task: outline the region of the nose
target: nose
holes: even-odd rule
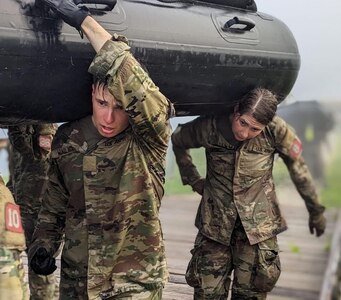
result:
[[[111,109],[107,109],[105,112],[104,117],[104,121],[108,124],[112,123],[114,120],[114,111]]]
[[[249,133],[248,129],[243,129],[245,130],[241,130],[240,133],[239,132],[241,138],[246,139],[248,138]]]

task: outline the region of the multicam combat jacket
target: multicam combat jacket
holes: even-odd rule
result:
[[[179,126],[172,135],[173,147],[182,178],[183,183],[193,186],[201,177],[192,161],[189,149],[204,147],[206,152],[207,168],[204,191],[197,215],[196,225],[204,235],[223,244],[229,245],[231,236],[237,216],[239,216],[251,244],[258,243],[274,236],[287,229],[286,223],[281,214],[276,195],[272,172],[275,152],[283,159],[289,171],[291,177],[298,191],[304,200],[310,213],[324,210],[318,202],[318,198],[309,172],[301,155],[302,148],[300,141],[293,130],[286,124],[284,120],[276,116],[259,136],[235,146],[225,138],[226,129],[231,132],[231,125],[227,117],[204,117],[200,117],[186,124]]]
[[[29,300],[28,286],[27,283],[24,279],[25,274],[20,254],[26,248],[25,243],[24,231],[22,225],[20,215],[20,207],[14,203],[13,197],[10,191],[6,186],[1,176],[0,177],[0,255],[0,299],[16,299]]]
[[[62,256],[62,271],[76,281],[83,276],[87,276],[88,299],[103,299],[118,292],[120,282],[137,283],[153,288],[161,287],[168,279],[162,233],[159,217],[160,202],[164,192],[163,187],[165,175],[165,158],[171,131],[169,119],[174,112],[171,104],[129,52],[129,48],[125,43],[117,41],[107,41],[95,58],[89,69],[91,73],[102,78],[108,78],[108,88],[129,115],[130,125],[125,131],[112,138],[103,138],[93,147],[89,147],[84,135],[85,128],[80,127],[80,121],[62,125],[58,131],[53,144],[51,173],[47,193],[39,219],[38,227],[34,235],[33,247],[43,245],[53,253],[57,250],[63,233],[65,233],[65,244]]]
[[[26,247],[25,242],[24,233],[21,221],[20,212],[20,208],[14,202],[13,196],[10,191],[6,186],[1,176],[0,177],[0,216],[1,214],[0,223],[0,248],[13,249],[21,251],[25,250]]]

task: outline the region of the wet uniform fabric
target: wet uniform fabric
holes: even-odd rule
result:
[[[168,278],[162,233],[159,217],[159,209],[164,191],[163,186],[165,178],[165,157],[171,133],[169,119],[174,113],[172,105],[153,83],[147,74],[129,52],[129,47],[123,42],[111,40],[106,43],[93,60],[89,70],[95,76],[107,80],[109,90],[129,115],[130,126],[123,132],[112,138],[105,138],[96,133],[90,117],[60,126],[53,144],[51,167],[47,192],[34,236],[33,249],[42,245],[53,254],[58,248],[63,234],[65,234],[65,245],[62,252],[60,294],[61,299],[161,299],[162,289]]]

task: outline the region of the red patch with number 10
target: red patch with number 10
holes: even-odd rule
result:
[[[294,141],[292,143],[291,147],[289,151],[289,156],[294,159],[296,159],[301,155],[302,151],[302,144],[298,137],[295,137]]]
[[[11,203],[7,203],[5,207],[5,229],[12,232],[23,233],[23,229],[20,214],[20,207],[17,205]]]

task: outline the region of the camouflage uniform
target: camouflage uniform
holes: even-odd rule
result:
[[[206,149],[207,171],[202,198],[198,211],[195,223],[199,231],[187,273],[187,282],[195,288],[196,299],[227,299],[230,276],[234,268],[234,279],[232,291],[232,299],[265,299],[266,293],[272,289],[281,273],[276,235],[287,229],[286,223],[281,214],[275,191],[272,173],[275,152],[285,161],[292,179],[304,201],[310,214],[321,214],[325,208],[318,203],[318,197],[309,172],[301,155],[302,148],[299,140],[294,131],[280,118],[276,116],[270,124],[256,137],[241,143],[233,142],[231,126],[227,117],[200,117],[189,123],[179,126],[172,135],[173,146],[183,183],[194,187],[201,177],[192,162],[189,149],[202,147]]]
[[[7,185],[11,190],[14,196],[15,201],[20,207],[26,242],[27,247],[29,248],[41,205],[42,196],[45,191],[47,180],[47,175],[49,164],[48,159],[51,151],[40,148],[38,139],[40,135],[49,135],[54,136],[57,126],[53,124],[38,124],[36,125],[28,125],[12,126],[8,127],[8,134],[10,142],[9,149],[9,159],[10,179]],[[30,268],[29,273],[29,282],[31,295],[30,300],[51,300],[57,292],[54,275],[44,276],[35,274]]]
[[[20,254],[25,248],[25,240],[21,222],[19,206],[15,205],[14,202],[13,197],[0,176],[0,216],[1,214],[0,223],[0,299],[26,300],[29,299],[28,286],[24,279],[25,274]]]
[[[60,299],[161,299],[162,288],[168,278],[161,227],[158,216],[162,196],[165,173],[165,158],[171,131],[168,118],[173,114],[172,105],[154,84],[129,52],[129,47],[123,42],[109,40],[95,57],[89,69],[91,73],[100,78],[108,77],[108,89],[129,115],[130,125],[125,131],[111,138],[106,138],[99,135],[89,116],[78,121],[62,125],[59,129],[53,144],[52,157],[47,196],[44,200],[33,242],[32,253],[41,245],[53,253],[57,250],[63,233],[65,233],[65,241],[61,261]]]

